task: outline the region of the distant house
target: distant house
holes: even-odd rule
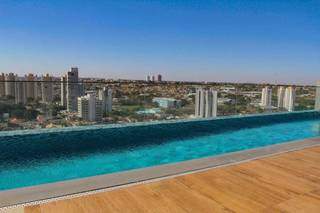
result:
[[[158,104],[159,107],[164,108],[180,108],[181,106],[181,100],[177,100],[173,98],[167,98],[157,97],[152,99],[153,102]]]

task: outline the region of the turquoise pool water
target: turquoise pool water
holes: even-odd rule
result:
[[[72,179],[111,173],[164,164],[200,158],[254,148],[312,137],[320,136],[320,121],[318,113],[294,118],[282,117],[263,117],[212,121],[205,121],[158,125],[147,125],[119,128],[113,128],[60,132],[47,132],[35,134],[0,135],[0,190],[11,189],[21,187]]]

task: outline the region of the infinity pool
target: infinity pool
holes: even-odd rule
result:
[[[281,143],[312,137],[320,136],[320,116],[318,112],[311,112],[257,116],[240,117],[212,120],[206,120],[171,122],[156,124],[148,124],[130,125],[122,127],[116,126],[108,127],[76,128],[64,130],[37,131],[9,133],[8,132],[0,133],[0,190],[3,190],[92,176],[117,172],[200,158]]]

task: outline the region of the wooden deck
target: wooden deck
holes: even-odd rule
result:
[[[193,212],[303,212],[320,212],[320,147],[315,147],[278,155],[235,165],[210,170],[151,183],[137,185],[125,188],[92,195],[52,202],[44,204],[26,207],[21,210],[27,213],[50,212],[73,212],[77,213],[84,212]]]

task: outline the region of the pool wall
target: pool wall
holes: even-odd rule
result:
[[[117,149],[126,149],[144,145],[159,144],[178,139],[183,139],[215,133],[220,133],[228,131],[232,131],[244,128],[253,128],[259,126],[271,125],[277,123],[282,123],[298,121],[320,119],[320,111],[304,111],[302,112],[269,114],[263,115],[238,116],[215,119],[185,120],[174,122],[160,122],[149,124],[118,125],[112,126],[104,125],[87,128],[76,128],[56,129],[48,131],[30,131],[27,133],[23,131],[11,132],[0,133],[0,166],[15,162],[25,162],[25,166],[34,159],[56,159],[74,154],[80,155],[88,153],[113,151]]]

